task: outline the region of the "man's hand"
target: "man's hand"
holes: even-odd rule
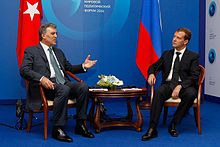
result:
[[[156,78],[154,74],[150,74],[148,78],[148,84],[151,86],[155,84],[156,82]]]
[[[90,68],[96,64],[97,60],[90,60],[90,55],[88,55],[83,64],[84,68],[86,69]]]
[[[45,77],[44,76],[40,82],[44,88],[45,87],[47,89],[55,90],[54,89],[55,85],[56,84],[52,82],[47,78]]]
[[[181,85],[177,85],[174,89],[172,93],[172,97],[173,99],[177,99],[179,97],[179,93],[182,87]]]

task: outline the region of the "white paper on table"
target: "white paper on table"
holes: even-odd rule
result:
[[[106,88],[90,88],[89,91],[108,91],[108,89]]]
[[[139,90],[143,90],[140,88],[124,88],[121,90],[126,91]]]

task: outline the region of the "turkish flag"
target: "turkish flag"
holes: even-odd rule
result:
[[[41,23],[42,14],[42,7],[41,0],[20,0],[19,18],[18,23],[18,27],[17,46],[16,50],[18,61],[19,68],[21,66],[24,55],[24,51],[27,47],[35,45],[39,43],[39,38],[38,31],[40,27]]]

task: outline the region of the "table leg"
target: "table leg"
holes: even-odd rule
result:
[[[127,115],[127,119],[130,121],[132,121],[133,113],[130,101],[130,98],[127,98],[127,112],[128,110]]]
[[[96,132],[99,133],[100,131],[101,126],[100,121],[100,112],[101,114],[100,108],[100,104],[98,103],[94,103],[96,104],[96,111],[94,121],[94,127]],[[96,101],[97,102],[97,100],[95,97]]]
[[[89,113],[89,117],[90,125],[91,127],[94,123],[94,116],[95,102],[96,104],[95,99],[94,100],[93,98],[92,103]]]
[[[136,105],[137,115],[136,130],[139,131],[141,131],[141,127],[143,124],[143,118],[140,110],[139,103],[140,103],[141,97],[138,97],[136,101]]]

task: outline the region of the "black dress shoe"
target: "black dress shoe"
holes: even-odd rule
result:
[[[75,133],[84,136],[82,137],[93,138],[95,137],[87,128],[84,124],[80,124],[82,125],[76,125],[75,129]]]
[[[168,128],[168,131],[172,137],[178,137],[179,134],[176,128],[176,125],[173,123],[171,123]]]
[[[73,142],[73,139],[66,134],[61,128],[55,128],[57,129],[53,129],[52,133],[52,137],[57,140],[65,142]]]
[[[142,141],[147,141],[158,136],[158,133],[156,129],[150,128],[149,128],[147,132],[142,136]]]

